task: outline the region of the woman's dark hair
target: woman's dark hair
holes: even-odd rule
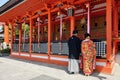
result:
[[[92,36],[88,33],[85,33],[84,36],[85,38],[89,36]]]

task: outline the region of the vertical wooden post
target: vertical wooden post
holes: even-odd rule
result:
[[[21,52],[21,47],[22,35],[22,23],[20,23],[19,28],[19,57]]]
[[[51,11],[49,7],[48,10],[48,60],[50,60],[51,48],[51,32],[52,34],[51,29],[52,29],[51,22]]]
[[[32,14],[29,15],[30,19],[30,28],[29,41],[29,50],[30,56],[31,58],[32,50],[32,33],[33,29],[32,31],[33,28],[32,23]]]
[[[90,33],[90,3],[87,3],[86,6],[88,10],[87,17],[87,33]]]
[[[72,16],[70,18],[70,36],[72,36],[72,33],[75,27],[75,18],[76,17]]]
[[[7,45],[9,42],[9,35],[8,37],[9,33],[8,25],[4,24],[4,43],[5,41]]]
[[[14,38],[13,33],[14,30],[13,29],[13,24],[11,20],[10,19],[9,24],[11,27],[11,40],[10,44],[11,50],[11,54],[12,56],[13,48],[13,46],[12,48],[13,44],[13,36]]]
[[[111,57],[112,51],[112,22],[113,24],[112,19],[112,0],[106,0],[106,20],[107,24],[106,29],[106,33],[107,45],[106,50],[107,48],[107,55],[106,56],[108,61]]]

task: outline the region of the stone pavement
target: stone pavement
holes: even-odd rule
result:
[[[8,57],[0,57],[0,80],[120,80],[120,64],[116,63],[115,66],[113,74],[110,75],[106,74],[98,73],[94,72],[91,76],[85,76],[81,73],[82,74],[77,74],[71,75],[67,73],[67,67],[60,66],[56,65],[49,64],[38,62],[33,61],[29,61],[21,59],[14,58]]]

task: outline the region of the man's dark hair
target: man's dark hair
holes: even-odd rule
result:
[[[74,30],[73,33],[73,34],[77,34],[78,32],[78,30]]]

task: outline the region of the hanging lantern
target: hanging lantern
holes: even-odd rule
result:
[[[86,4],[86,8],[90,7],[89,6],[89,4]]]
[[[86,24],[86,20],[85,17],[83,17],[80,22],[80,24],[83,24],[81,25]]]
[[[62,25],[62,30],[65,31],[66,29],[65,22],[63,22]]]
[[[67,13],[68,11],[68,16],[74,16],[74,9],[70,8],[71,9],[68,9]]]
[[[59,17],[61,13],[60,12],[59,10],[57,13],[57,14]]]
[[[80,22],[82,26],[83,25],[87,23],[84,15],[84,8],[83,11],[83,16]]]
[[[47,33],[47,26],[44,26],[44,32]]]

